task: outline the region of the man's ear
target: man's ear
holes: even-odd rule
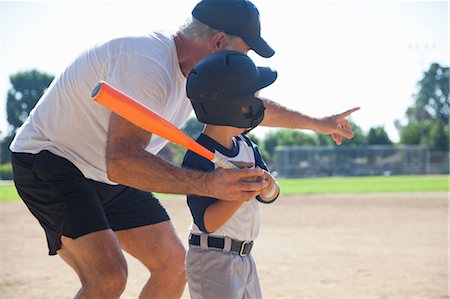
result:
[[[227,38],[225,33],[223,32],[217,32],[211,39],[210,47],[215,51],[213,52],[223,50],[226,48],[227,44]]]

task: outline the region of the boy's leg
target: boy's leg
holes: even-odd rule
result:
[[[222,252],[217,250],[204,250],[197,248],[190,247],[187,254],[186,263],[186,269],[191,299],[204,299],[213,298],[236,299],[244,299],[246,278],[245,275],[245,267],[241,256]]]
[[[258,276],[257,271],[256,265],[252,256],[250,255],[245,257],[244,261],[246,270],[247,282],[245,288],[245,294],[244,298],[247,299],[258,299],[262,298],[262,295]]]
[[[144,287],[139,298],[178,298],[182,295],[186,282],[184,267],[185,251],[183,246],[175,231],[174,227],[170,221],[167,221],[159,223],[131,229],[116,231],[117,236],[123,249],[139,260],[149,269],[151,276]]]

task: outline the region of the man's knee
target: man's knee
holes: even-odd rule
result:
[[[58,255],[75,270],[78,275],[82,285],[80,297],[107,298],[118,298],[125,288],[127,277],[127,264],[116,239],[112,231],[106,230],[85,235],[76,239],[71,239],[66,237],[62,237],[62,248],[58,251]],[[86,294],[90,296],[84,296]]]
[[[161,278],[166,280],[167,283],[171,283],[174,286],[179,286],[183,288],[186,283],[185,260],[185,256],[186,252],[182,245],[180,247],[173,251],[172,255],[166,262],[166,266],[163,270],[156,273],[155,274]]]
[[[185,276],[185,260],[186,252],[184,248],[185,247],[179,246],[174,252],[172,257],[170,260],[170,267],[172,268],[172,272],[181,275]]]
[[[159,259],[158,264],[154,269],[150,269],[154,274],[158,273],[162,274],[167,273],[168,275],[179,276],[185,276],[185,256],[186,252],[183,246],[179,244],[174,244],[169,253],[171,254],[165,255],[163,259]]]
[[[118,266],[111,268],[107,271],[101,273],[96,277],[92,277],[88,280],[82,281],[82,287],[86,293],[99,298],[118,298],[123,292],[125,288],[127,280],[127,269],[125,264],[125,267],[121,266]]]
[[[124,290],[126,285],[127,279],[127,271],[126,266],[125,268],[121,268],[117,269],[112,273],[110,273],[104,277],[103,282],[104,289],[108,290],[116,294],[121,294]]]

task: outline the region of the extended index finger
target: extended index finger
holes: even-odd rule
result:
[[[338,120],[343,119],[347,117],[353,113],[354,112],[360,109],[360,107],[357,107],[350,109],[340,114],[337,114],[336,117]]]

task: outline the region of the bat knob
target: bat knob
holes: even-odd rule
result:
[[[102,81],[98,82],[94,88],[93,88],[91,96],[93,98],[95,98],[100,91],[104,83],[105,82]]]

